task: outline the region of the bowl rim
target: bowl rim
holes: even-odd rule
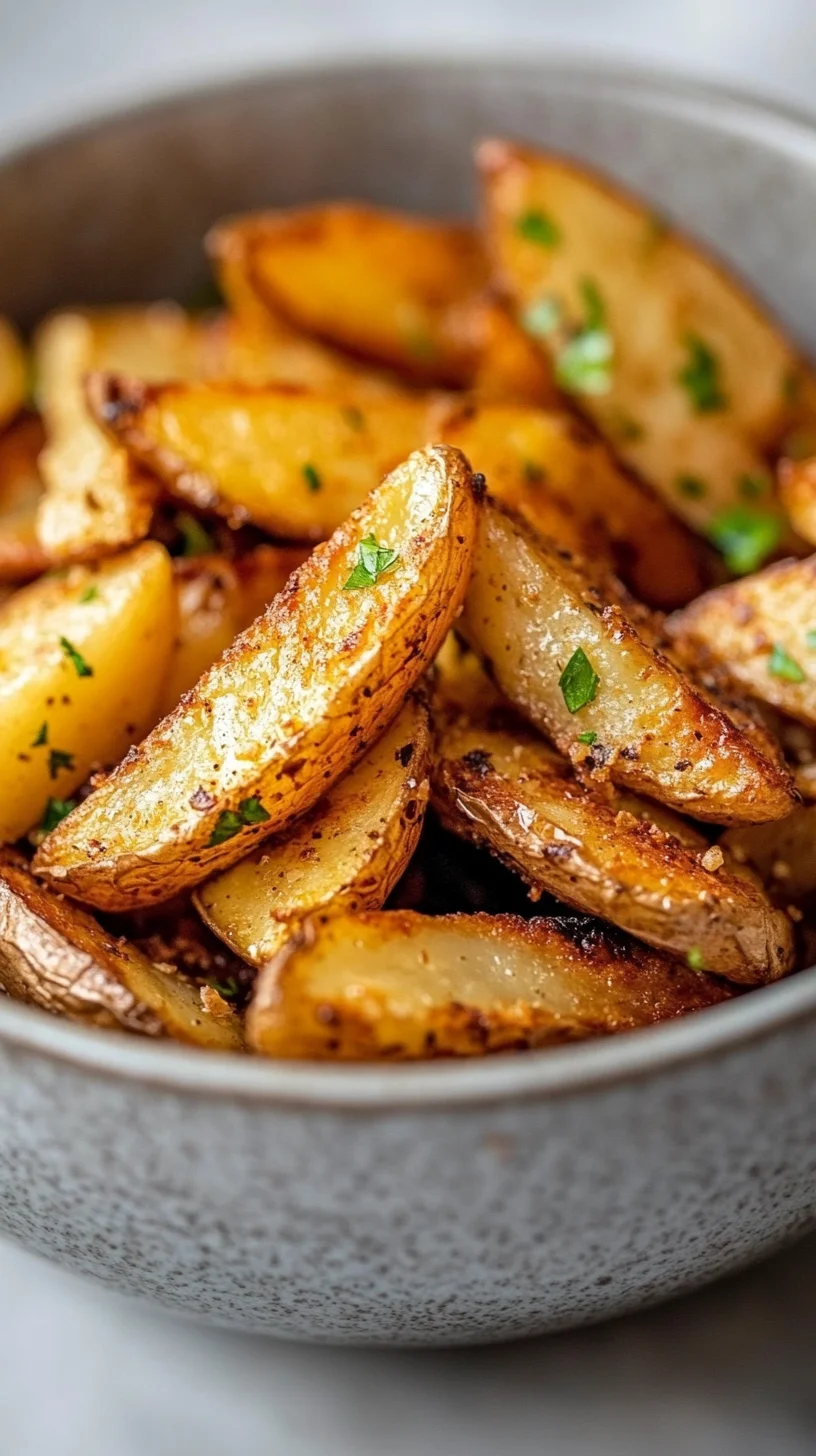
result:
[[[0,1040],[13,1052],[31,1052],[98,1077],[137,1082],[181,1095],[378,1114],[420,1107],[437,1110],[576,1095],[661,1074],[714,1055],[737,1050],[816,1016],[816,967],[726,1004],[635,1032],[513,1056],[413,1064],[336,1064],[282,1061],[204,1052],[174,1044],[118,1036],[58,1019],[37,1009],[0,997]],[[670,68],[642,66],[607,58],[580,56],[549,48],[536,55],[422,54],[330,58],[307,63],[297,58],[218,80],[164,89],[131,105],[90,107],[66,125],[51,122],[0,142],[0,171],[108,126],[128,123],[271,86],[333,78],[364,79],[385,72],[409,74],[419,65],[439,77],[505,73],[527,80],[549,77],[556,84],[590,85],[604,91],[624,89],[628,100],[702,114],[709,123],[802,153],[816,166],[816,119],[794,105],[762,97],[747,89],[694,78]]]

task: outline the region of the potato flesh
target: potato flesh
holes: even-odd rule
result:
[[[27,389],[27,369],[25,352],[16,331],[8,320],[0,315],[0,429],[4,429],[24,405]]]
[[[586,567],[550,543],[533,538],[522,523],[489,501],[480,518],[473,571],[459,628],[484,661],[507,698],[566,755],[588,771],[599,770],[624,786],[700,818],[724,823],[782,818],[794,804],[792,784],[784,771],[764,757],[724,714],[705,700],[681,674],[636,631],[615,599],[611,584],[589,577]],[[580,648],[600,680],[595,698],[574,714],[568,710],[559,681],[566,665]],[[595,732],[596,744],[584,750],[577,735]]]
[[[0,842],[12,842],[40,821],[48,798],[67,799],[94,767],[115,763],[151,723],[169,658],[175,625],[175,607],[170,559],[162,547],[150,541],[95,568],[76,566],[63,576],[45,577],[19,591],[0,609],[0,762],[14,769],[5,773],[0,798]],[[61,639],[72,644],[93,674],[80,677]],[[71,756],[70,766],[52,758],[56,750]]]
[[[816,617],[816,556],[806,560],[774,564],[761,572],[705,594],[671,619],[667,627],[682,651],[697,651],[726,669],[733,680],[756,697],[809,726],[816,726],[816,658],[809,640]]]
[[[117,1028],[154,1038],[169,1037],[211,1050],[240,1051],[243,1045],[240,1028],[234,1014],[215,1017],[204,1009],[198,989],[181,977],[161,970],[124,939],[107,933],[84,911],[40,886],[22,864],[8,861],[0,866],[0,988],[13,998],[75,1021],[106,1028]]]
[[[653,950],[619,940],[591,922],[577,922],[571,937],[567,922],[543,919],[526,922],[512,916],[462,915],[427,917],[404,910],[332,917],[326,925],[281,953],[261,974],[247,1021],[248,1041],[257,1052],[278,1057],[405,1060],[445,1055],[466,1056],[524,1047],[543,1047],[581,1038],[629,1030],[726,1000],[729,994],[720,984]]]
[[[260,967],[283,947],[296,924],[317,911],[376,909],[383,904],[417,845],[429,792],[430,738],[426,706],[410,698],[398,717],[370,751],[285,837],[266,846],[198,889],[194,899],[206,923],[239,956]]]
[[[513,720],[476,721],[443,712],[435,714],[438,747],[433,779],[433,801],[445,827],[490,850],[525,879],[535,893],[546,891],[583,912],[600,916],[655,947],[684,956],[693,951],[708,970],[748,984],[772,980],[790,969],[794,958],[791,922],[774,909],[754,879],[722,861],[706,870],[707,839],[677,816],[664,809],[657,824],[650,804],[628,795],[588,788],[576,781],[565,761]]]
[[[745,504],[758,491],[767,508],[774,502],[766,455],[777,447],[791,415],[792,380],[812,390],[815,380],[794,350],[745,290],[697,247],[664,225],[647,207],[622,193],[617,187],[564,160],[496,141],[484,143],[480,151],[489,246],[497,280],[523,320],[542,299],[554,299],[562,312],[562,325],[538,337],[554,362],[562,355],[571,330],[587,326],[586,282],[594,286],[603,304],[603,327],[613,340],[614,354],[605,390],[575,393],[575,399],[617,451],[690,525],[705,533],[720,512]],[[694,340],[700,341],[714,360],[715,375],[685,386],[679,377],[694,362]],[[559,232],[556,246],[544,247],[524,235],[524,218],[543,214]]]
[[[38,855],[36,870],[80,899],[111,910],[161,901],[243,857],[257,840],[278,832],[307,810],[364,754],[366,746],[396,717],[405,696],[431,662],[460,605],[468,577],[476,523],[476,498],[470,470],[459,452],[439,446],[416,454],[391,475],[330,541],[317,548],[264,615],[238,639],[178,707],[110,777],[49,836]],[[394,567],[369,588],[344,590],[358,561],[360,542],[369,535],[401,553]],[[242,803],[260,798],[266,818],[247,825],[222,843],[210,843],[223,812],[239,813]]]
[[[223,277],[228,292],[237,285],[237,302],[257,317],[256,300],[268,313],[325,342],[390,367],[423,382],[458,385],[467,381],[474,369],[473,309],[486,281],[486,264],[473,229],[362,206],[336,205],[258,214],[220,224],[207,239],[211,257],[231,260]]]
[[[36,536],[36,513],[43,489],[37,462],[44,439],[41,422],[35,416],[23,416],[0,436],[0,582],[23,582],[35,577],[48,568],[50,561]]]

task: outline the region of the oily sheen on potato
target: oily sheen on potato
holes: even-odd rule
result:
[[[507,915],[457,915],[429,917],[405,910],[334,916],[318,929],[309,928],[261,972],[247,1019],[248,1040],[253,1049],[268,1056],[347,1060],[406,1060],[439,1056],[467,1056],[545,1046],[634,1029],[727,1000],[731,993],[719,982],[659,952],[622,938],[594,922],[545,919],[526,921]]]
[[[533,535],[522,521],[488,499],[480,518],[473,570],[460,625],[464,635],[484,661],[507,698],[567,756],[584,771],[612,777],[615,782],[702,819],[723,823],[781,818],[794,806],[795,794],[789,774],[765,757],[743,731],[692,684],[632,623],[622,594],[611,579],[596,575],[571,553]]]
[[[416,848],[428,799],[431,746],[427,705],[411,695],[398,717],[355,768],[345,775],[287,834],[265,846],[195,891],[195,902],[206,924],[237,954],[260,967],[280,950],[300,921],[316,912],[380,909]]]
[[[51,799],[64,804],[94,768],[115,764],[153,721],[172,647],[176,612],[171,563],[163,547],[152,541],[95,566],[75,566],[62,575],[47,575],[19,591],[0,608],[0,761],[5,767],[0,798],[0,842],[12,842],[41,821]]]
[[[280,831],[308,809],[357,761],[397,714],[406,695],[431,662],[461,604],[470,568],[480,491],[462,454],[448,447],[432,447],[416,453],[381,484],[330,540],[316,549],[266,611],[201,679],[196,687],[95,792],[46,838],[35,860],[37,872],[81,900],[112,910],[164,900],[243,857],[259,840]]]

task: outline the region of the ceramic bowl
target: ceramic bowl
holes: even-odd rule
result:
[[[480,1062],[382,1068],[277,1064],[219,1057],[80,1029],[4,1000],[0,1005],[0,1229],[26,1246],[102,1282],[214,1323],[308,1340],[416,1344],[466,1343],[527,1335],[609,1316],[696,1286],[758,1257],[812,1222],[816,1211],[816,970],[712,1011],[608,1041]],[[0,305],[26,324],[57,303],[183,295],[203,271],[199,241],[210,222],[232,209],[349,195],[430,211],[470,210],[475,202],[469,148],[486,133],[508,133],[583,157],[634,185],[733,261],[807,346],[816,343],[813,237],[816,233],[816,130],[793,114],[678,80],[547,60],[525,63],[484,60],[460,65],[411,61],[280,72],[101,118],[0,162]]]

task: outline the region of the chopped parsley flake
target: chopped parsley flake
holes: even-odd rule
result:
[[[775,643],[768,661],[767,668],[769,675],[797,684],[804,682],[807,675],[797,661],[789,655],[781,644]]]
[[[58,640],[64,653],[73,665],[78,677],[83,678],[93,676],[93,669],[87,662],[81,654],[66,637],[62,636]]]
[[[567,663],[559,679],[559,684],[568,711],[573,715],[594,700],[600,679],[582,648],[578,648]]]
[[[556,359],[556,379],[569,392],[596,396],[606,393],[611,386],[611,367],[614,351],[613,339],[606,328],[606,310],[597,286],[590,278],[583,278],[579,285],[585,312],[584,323],[566,343]]]
[[[694,971],[700,973],[706,970],[705,960],[702,951],[696,946],[689,949],[686,957],[688,966]]]
[[[32,748],[47,745],[48,741],[48,724],[45,720],[41,725],[35,738],[30,745]]]
[[[362,411],[356,406],[348,406],[343,408],[341,412],[344,420],[349,427],[356,431],[360,431],[364,429],[365,421]]]
[[[588,731],[578,735],[578,742],[586,746],[593,746],[597,740],[597,733],[594,731]]]
[[[222,811],[219,815],[208,842],[208,847],[216,847],[238,834],[243,827],[266,822],[270,817],[257,795],[240,801],[237,811],[229,810]]]
[[[305,463],[302,468],[302,474],[306,483],[307,487],[310,492],[319,492],[322,484],[320,474],[314,465],[310,463]]]
[[[760,474],[743,473],[739,478],[738,485],[739,492],[743,499],[748,500],[756,499],[766,494],[768,487],[768,480]]]
[[[56,748],[52,748],[49,753],[49,776],[54,780],[60,771],[73,769],[75,760],[73,754]]]
[[[186,558],[196,557],[214,552],[215,544],[212,537],[197,517],[188,512],[181,511],[175,516],[175,524],[183,539],[182,556]]]
[[[241,987],[237,977],[229,977],[224,981],[218,981],[210,980],[209,985],[226,1001],[237,999],[241,992]]]
[[[50,833],[75,807],[75,800],[62,800],[49,798],[47,802],[40,828],[43,834]]]
[[[583,278],[578,285],[584,305],[585,313],[584,330],[589,331],[603,330],[606,323],[606,310],[598,287],[591,278]]]
[[[371,533],[358,544],[358,561],[343,588],[349,590],[372,586],[376,584],[381,576],[392,569],[399,558],[399,552],[378,543]]]
[[[545,479],[545,472],[542,466],[538,462],[531,460],[525,460],[523,467],[523,475],[526,482],[532,484],[539,484]]]
[[[711,349],[698,335],[688,334],[685,340],[685,345],[688,351],[688,360],[676,377],[688,394],[696,413],[710,413],[719,411],[727,407],[728,399],[721,386],[719,361]]]
[[[700,477],[687,474],[682,474],[677,477],[676,487],[679,494],[689,499],[701,499],[707,494],[707,485]]]
[[[809,630],[806,635],[806,643],[809,650],[816,650],[816,630]]]
[[[523,325],[526,331],[536,338],[546,338],[557,330],[562,320],[562,313],[560,305],[557,299],[551,296],[547,296],[540,299],[528,307],[523,316]]]
[[[757,570],[775,550],[782,538],[783,524],[779,516],[755,510],[745,504],[728,509],[715,516],[709,524],[707,534],[712,543],[721,553],[729,570],[735,575],[747,575]]]
[[[521,215],[516,221],[516,232],[524,239],[546,249],[551,249],[557,246],[561,240],[561,230],[549,216],[539,209],[530,209]]]
[[[99,597],[99,591],[96,585],[92,584],[83,591],[79,598],[79,604],[88,604],[95,600]]]
[[[244,825],[251,825],[266,822],[270,816],[256,795],[240,802],[239,809],[241,820]]]

